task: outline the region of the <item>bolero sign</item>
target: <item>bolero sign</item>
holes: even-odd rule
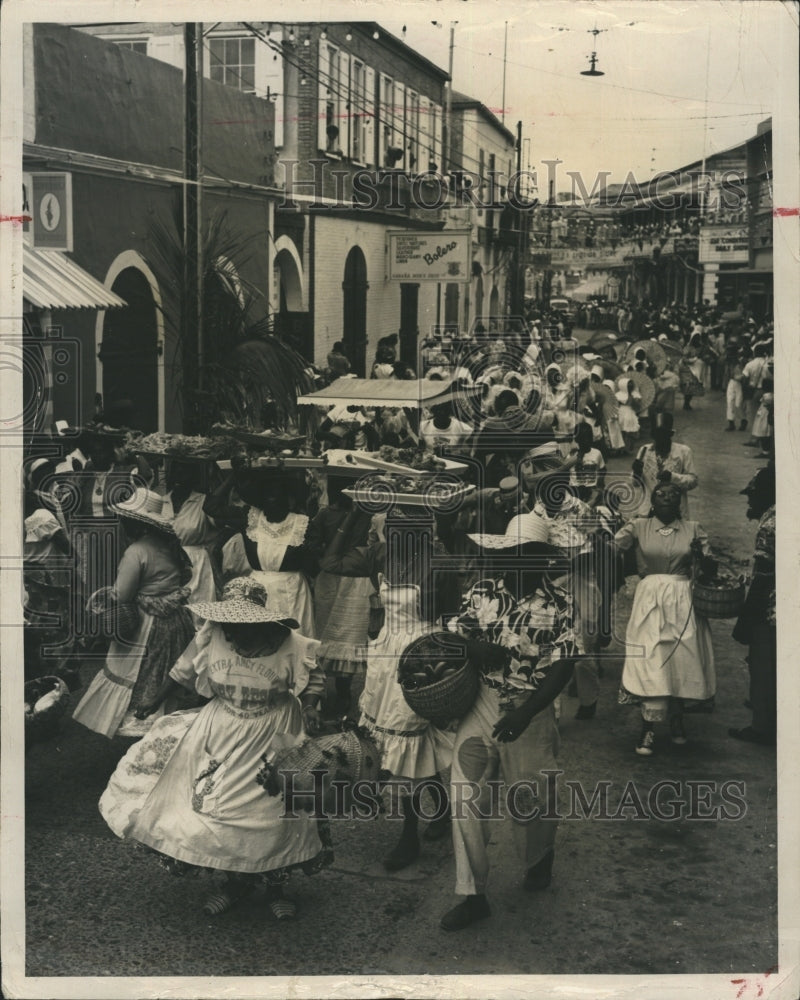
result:
[[[434,281],[448,283],[469,282],[471,278],[472,239],[470,230],[444,230],[435,232],[391,231],[387,232],[388,242],[388,281],[404,282]]]

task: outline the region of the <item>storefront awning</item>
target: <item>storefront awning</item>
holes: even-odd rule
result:
[[[332,384],[316,392],[298,397],[297,403],[301,405],[339,406],[358,405],[374,407],[407,408],[417,408],[449,401],[453,399],[452,382],[427,379],[417,380],[367,379],[339,378]]]
[[[45,309],[72,309],[76,308],[103,309],[123,307],[128,304],[60,251],[35,249],[25,244],[23,248],[23,297],[35,307]]]

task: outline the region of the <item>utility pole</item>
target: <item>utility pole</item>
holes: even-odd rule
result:
[[[452,99],[452,89],[454,54],[454,44],[455,22],[450,22],[449,62],[448,66],[449,80],[445,96],[445,113],[443,147],[443,172],[447,175],[450,171],[450,165],[449,161],[452,147],[451,134]]]
[[[549,184],[547,210],[546,241],[547,259],[547,264],[544,276],[543,287],[543,308],[548,310],[551,295],[552,281],[552,271],[550,259],[550,252],[552,244],[552,215],[554,204],[554,180],[550,179]]]
[[[521,208],[514,208],[516,217],[517,237],[512,274],[511,293],[511,316],[521,316],[523,312],[523,284],[521,273],[523,262],[522,253],[524,216]],[[522,145],[522,121],[518,121],[516,130],[517,134],[516,143],[516,168],[517,178],[521,177]]]
[[[503,126],[505,123],[505,110],[506,88],[507,45],[508,23],[506,20],[504,31],[504,44],[503,67],[502,96],[501,115],[501,119]]]
[[[184,426],[191,432],[195,430],[196,414],[195,392],[201,388],[201,372],[203,363],[202,308],[203,273],[201,172],[202,58],[203,37],[201,24],[187,22],[184,26],[185,79],[184,84],[184,146],[183,225],[184,279],[181,328],[181,352]]]

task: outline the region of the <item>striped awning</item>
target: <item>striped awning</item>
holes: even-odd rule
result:
[[[35,249],[25,244],[23,248],[23,298],[39,309],[72,309],[77,308],[100,309],[124,307],[127,303],[60,251]]]
[[[316,392],[298,397],[298,405],[338,406],[357,405],[373,407],[406,408],[421,408],[452,401],[454,395],[468,391],[480,391],[480,387],[464,389],[453,386],[452,380],[395,380],[350,378],[344,377],[338,379],[328,386]]]

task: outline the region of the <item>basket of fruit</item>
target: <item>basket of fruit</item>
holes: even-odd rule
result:
[[[706,618],[713,619],[730,619],[738,617],[742,609],[745,598],[745,583],[743,575],[736,576],[729,572],[718,572],[714,578],[695,577],[692,590],[693,605],[696,612]]]
[[[411,642],[401,654],[398,669],[398,679],[406,702],[419,716],[433,722],[442,723],[461,718],[470,710],[478,694],[479,676],[477,664],[469,658],[464,638],[449,632],[438,631],[423,636]]]
[[[55,735],[60,719],[65,713],[68,705],[69,689],[66,683],[59,677],[53,675],[39,677],[24,683],[25,739],[27,746]]]

